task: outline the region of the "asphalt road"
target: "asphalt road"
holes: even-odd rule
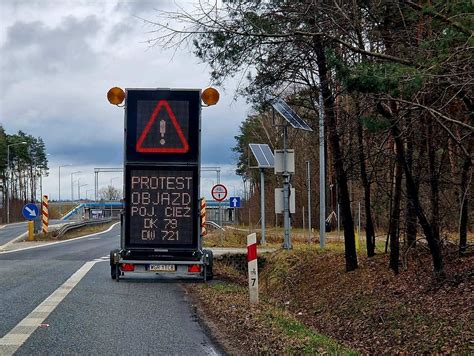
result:
[[[20,223],[16,223],[2,226],[0,229],[0,247],[6,243],[21,235],[27,231],[27,222],[22,222]],[[52,226],[57,224],[61,224],[66,222],[60,220],[50,220],[49,224]]]
[[[7,355],[16,351],[15,355],[62,354],[136,354],[179,354],[184,355],[219,354],[220,352],[207,335],[198,321],[180,282],[155,279],[123,279],[118,283],[111,279],[108,258],[109,251],[119,246],[119,226],[115,225],[109,232],[63,243],[26,250],[0,254],[0,355]]]

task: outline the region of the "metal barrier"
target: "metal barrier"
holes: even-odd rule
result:
[[[52,234],[54,237],[59,238],[69,231],[83,227],[93,225],[103,224],[108,223],[113,221],[113,219],[105,219],[101,220],[91,220],[83,221],[75,223],[68,224],[63,226]]]
[[[204,223],[208,226],[210,226],[216,229],[221,229],[219,230],[225,231],[225,229],[213,221],[209,221],[209,220]]]

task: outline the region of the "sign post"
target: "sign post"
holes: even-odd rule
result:
[[[249,291],[250,303],[254,304],[258,304],[259,300],[258,281],[258,269],[257,252],[257,248],[256,233],[253,233],[247,236],[247,250],[248,272],[248,277]]]

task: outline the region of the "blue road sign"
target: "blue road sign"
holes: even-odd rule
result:
[[[230,197],[229,199],[229,203],[231,208],[240,208],[241,204],[241,198],[239,197]]]
[[[25,219],[30,220],[34,220],[38,217],[39,213],[39,209],[38,208],[35,204],[31,203],[29,203],[24,206],[22,210],[22,213]]]

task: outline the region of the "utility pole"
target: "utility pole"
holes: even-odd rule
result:
[[[310,165],[310,161],[306,161],[306,165],[307,185],[308,205],[308,225],[309,231],[308,238],[308,242],[311,242],[312,234],[311,210],[311,180]]]
[[[326,239],[325,236],[325,219],[326,213],[325,182],[325,145],[324,122],[324,103],[322,93],[320,90],[319,99],[319,143],[320,173],[320,246],[322,249],[325,248]]]

